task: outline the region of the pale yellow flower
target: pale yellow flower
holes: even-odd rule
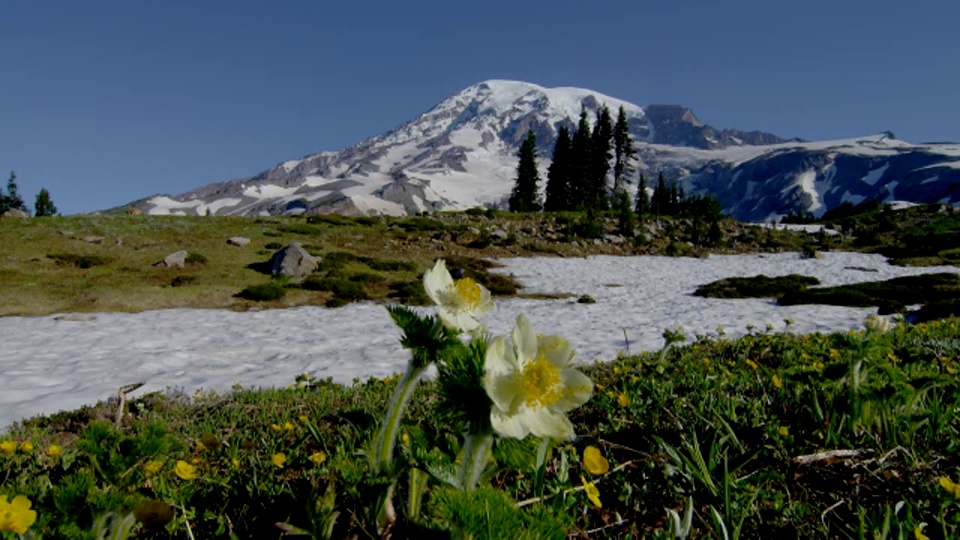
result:
[[[294,431],[294,425],[290,422],[285,422],[283,426],[283,429],[287,431]]]
[[[183,480],[193,480],[197,478],[196,467],[182,460],[176,462],[174,469],[174,473]]]
[[[299,417],[299,421],[302,423],[308,423],[309,419],[307,415],[300,415]]]
[[[781,426],[778,431],[780,435],[785,437],[789,435],[789,428],[786,426]]]
[[[882,334],[887,332],[892,329],[892,325],[889,319],[874,314],[867,317],[864,321],[864,327],[869,331]]]
[[[276,453],[271,456],[271,461],[273,465],[279,468],[283,468],[287,458],[284,453]]]
[[[154,475],[162,469],[163,465],[163,461],[156,460],[152,460],[144,463],[143,467],[145,475],[149,477]]]
[[[574,435],[573,425],[566,416],[567,412],[585,403],[592,395],[593,383],[589,378],[572,367],[574,353],[566,339],[556,336],[545,336],[538,338],[525,315],[520,314],[512,334],[512,344],[502,337],[489,344],[485,359],[484,388],[494,404],[491,413],[491,423],[495,431],[506,437],[523,438],[529,434],[560,439],[571,439]]]
[[[601,453],[599,449],[593,446],[588,446],[584,449],[583,456],[583,464],[587,471],[595,475],[606,474],[609,470],[609,462]]]
[[[626,407],[630,404],[630,400],[628,396],[624,393],[620,393],[617,398],[618,405],[621,407]]]
[[[781,379],[780,379],[778,375],[774,374],[771,379],[771,381],[773,385],[776,389],[782,389],[783,387],[783,383]]]
[[[22,441],[20,445],[20,449],[25,452],[29,452],[33,450],[34,446],[30,441]]]
[[[0,442],[0,453],[9,455],[14,453],[17,449],[17,445],[15,441],[7,440]]]
[[[939,483],[941,487],[956,498],[960,500],[960,484],[954,482],[949,478],[944,476],[939,478]]]
[[[754,370],[758,370],[759,366],[756,362],[750,359],[748,359],[744,362],[750,367]]]
[[[46,450],[46,454],[49,456],[59,456],[62,452],[62,447],[55,444],[51,444]]]
[[[599,498],[599,491],[596,487],[593,482],[589,482],[581,475],[582,486],[583,484],[584,491],[587,497],[597,508],[603,507]]]
[[[8,502],[6,495],[0,495],[0,532],[11,532],[20,535],[26,534],[27,530],[36,520],[37,515],[35,511],[31,509],[31,501],[22,495],[15,496],[12,501]]]
[[[426,271],[423,278],[425,290],[432,301],[439,306],[438,313],[441,320],[449,327],[463,331],[472,331],[480,326],[479,318],[493,310],[494,305],[489,290],[469,278],[454,280],[449,272],[443,259],[438,259],[432,269]]]
[[[316,465],[319,465],[324,462],[327,458],[326,453],[317,451],[311,454],[308,459]]]

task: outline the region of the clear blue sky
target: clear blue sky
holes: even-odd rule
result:
[[[342,149],[407,121],[463,88],[490,78],[523,80],[546,86],[582,86],[641,105],[663,102],[691,107],[704,122],[723,128],[755,129],[815,140],[865,135],[887,130],[910,142],[960,140],[960,0],[819,0],[694,0],[406,1],[361,1],[65,0],[1,0],[0,15],[0,181],[15,169],[24,199],[31,207],[37,190],[46,186],[63,214],[113,207],[155,193],[178,193],[213,182],[251,175],[284,161],[318,151]]]

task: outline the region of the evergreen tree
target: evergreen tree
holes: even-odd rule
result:
[[[611,151],[611,146],[613,135],[612,121],[608,107],[605,105],[597,110],[597,117],[591,137],[592,156],[591,177],[588,196],[588,208],[597,211],[608,209],[610,205],[607,190],[607,177],[610,169]]]
[[[536,162],[536,138],[534,132],[530,129],[518,153],[519,161],[517,169],[517,179],[509,200],[509,209],[513,212],[532,212],[541,210],[542,206],[539,195],[538,185],[540,180]]]
[[[16,176],[15,172],[11,171],[8,181],[7,188],[7,194],[0,201],[0,214],[12,209],[20,210],[27,213],[27,208],[18,192],[18,187],[16,181]]]
[[[654,190],[652,201],[652,209],[656,219],[659,222],[661,215],[666,213],[668,209],[669,196],[662,171],[660,172],[657,185]]]
[[[582,108],[577,129],[574,133],[571,145],[570,190],[569,209],[584,209],[588,207],[587,198],[590,192],[590,185],[592,166],[591,131],[585,108]]]
[[[636,157],[636,153],[633,147],[633,142],[629,133],[629,129],[624,108],[621,104],[619,109],[617,121],[613,133],[615,158],[614,167],[614,193],[617,193],[624,188],[624,184],[629,183],[627,176],[634,171],[630,162]]]
[[[638,189],[636,194],[635,205],[635,214],[642,224],[644,217],[650,210],[650,200],[647,191],[646,182],[642,173],[640,176]]]
[[[621,235],[628,237],[633,236],[635,224],[635,218],[633,210],[630,203],[630,199],[626,190],[621,190],[615,193],[615,202],[618,219],[618,229]]]
[[[53,216],[57,214],[58,210],[51,200],[49,192],[45,188],[41,188],[40,192],[36,196],[34,207],[34,214],[36,217]]]
[[[678,214],[679,206],[679,201],[678,190],[676,181],[671,181],[670,186],[668,197],[667,209],[665,212],[666,214],[674,216]]]
[[[545,210],[550,211],[556,211],[567,210],[571,208],[570,196],[571,184],[571,143],[569,130],[566,125],[560,127],[553,153],[553,158],[547,174]]]

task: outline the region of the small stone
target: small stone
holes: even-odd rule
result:
[[[250,239],[243,237],[232,237],[227,239],[227,243],[231,245],[240,246],[245,246],[250,243]]]

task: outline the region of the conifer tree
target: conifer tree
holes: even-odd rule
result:
[[[597,211],[605,210],[610,207],[607,189],[607,177],[610,169],[611,151],[611,145],[613,134],[612,123],[608,107],[605,105],[597,110],[597,116],[591,137],[592,154],[591,161],[591,174],[587,204],[589,209]]]
[[[590,191],[591,158],[593,154],[591,146],[590,122],[587,118],[587,110],[584,106],[580,111],[580,120],[577,124],[577,130],[573,132],[573,139],[570,144],[571,165],[570,170],[570,210],[587,208],[586,199]]]
[[[645,179],[642,173],[641,174],[635,200],[635,213],[640,222],[644,222],[644,217],[650,210],[650,202]]]
[[[7,185],[7,194],[0,199],[0,214],[12,209],[20,210],[27,213],[27,208],[18,192],[18,187],[16,181],[16,173],[11,170]]]
[[[624,188],[624,184],[629,183],[627,176],[634,171],[630,162],[636,157],[636,152],[633,147],[633,142],[629,133],[629,129],[624,108],[621,104],[618,113],[618,117],[613,132],[615,158],[614,169],[614,193],[617,193]]]
[[[53,216],[57,214],[58,210],[51,200],[49,192],[45,188],[41,188],[35,199],[34,210],[35,217]]]
[[[662,171],[659,174],[658,182],[653,194],[652,209],[656,219],[659,222],[661,215],[666,213],[668,209],[669,196]]]
[[[569,130],[566,125],[562,125],[559,130],[553,154],[553,158],[547,174],[546,197],[544,209],[548,211],[558,211],[570,209],[571,171],[572,167],[571,158],[571,143]]]
[[[539,189],[538,185],[540,180],[536,162],[536,138],[534,132],[530,129],[518,153],[519,161],[517,169],[517,178],[509,200],[509,209],[513,212],[532,212],[541,210],[542,206],[539,195]]]

